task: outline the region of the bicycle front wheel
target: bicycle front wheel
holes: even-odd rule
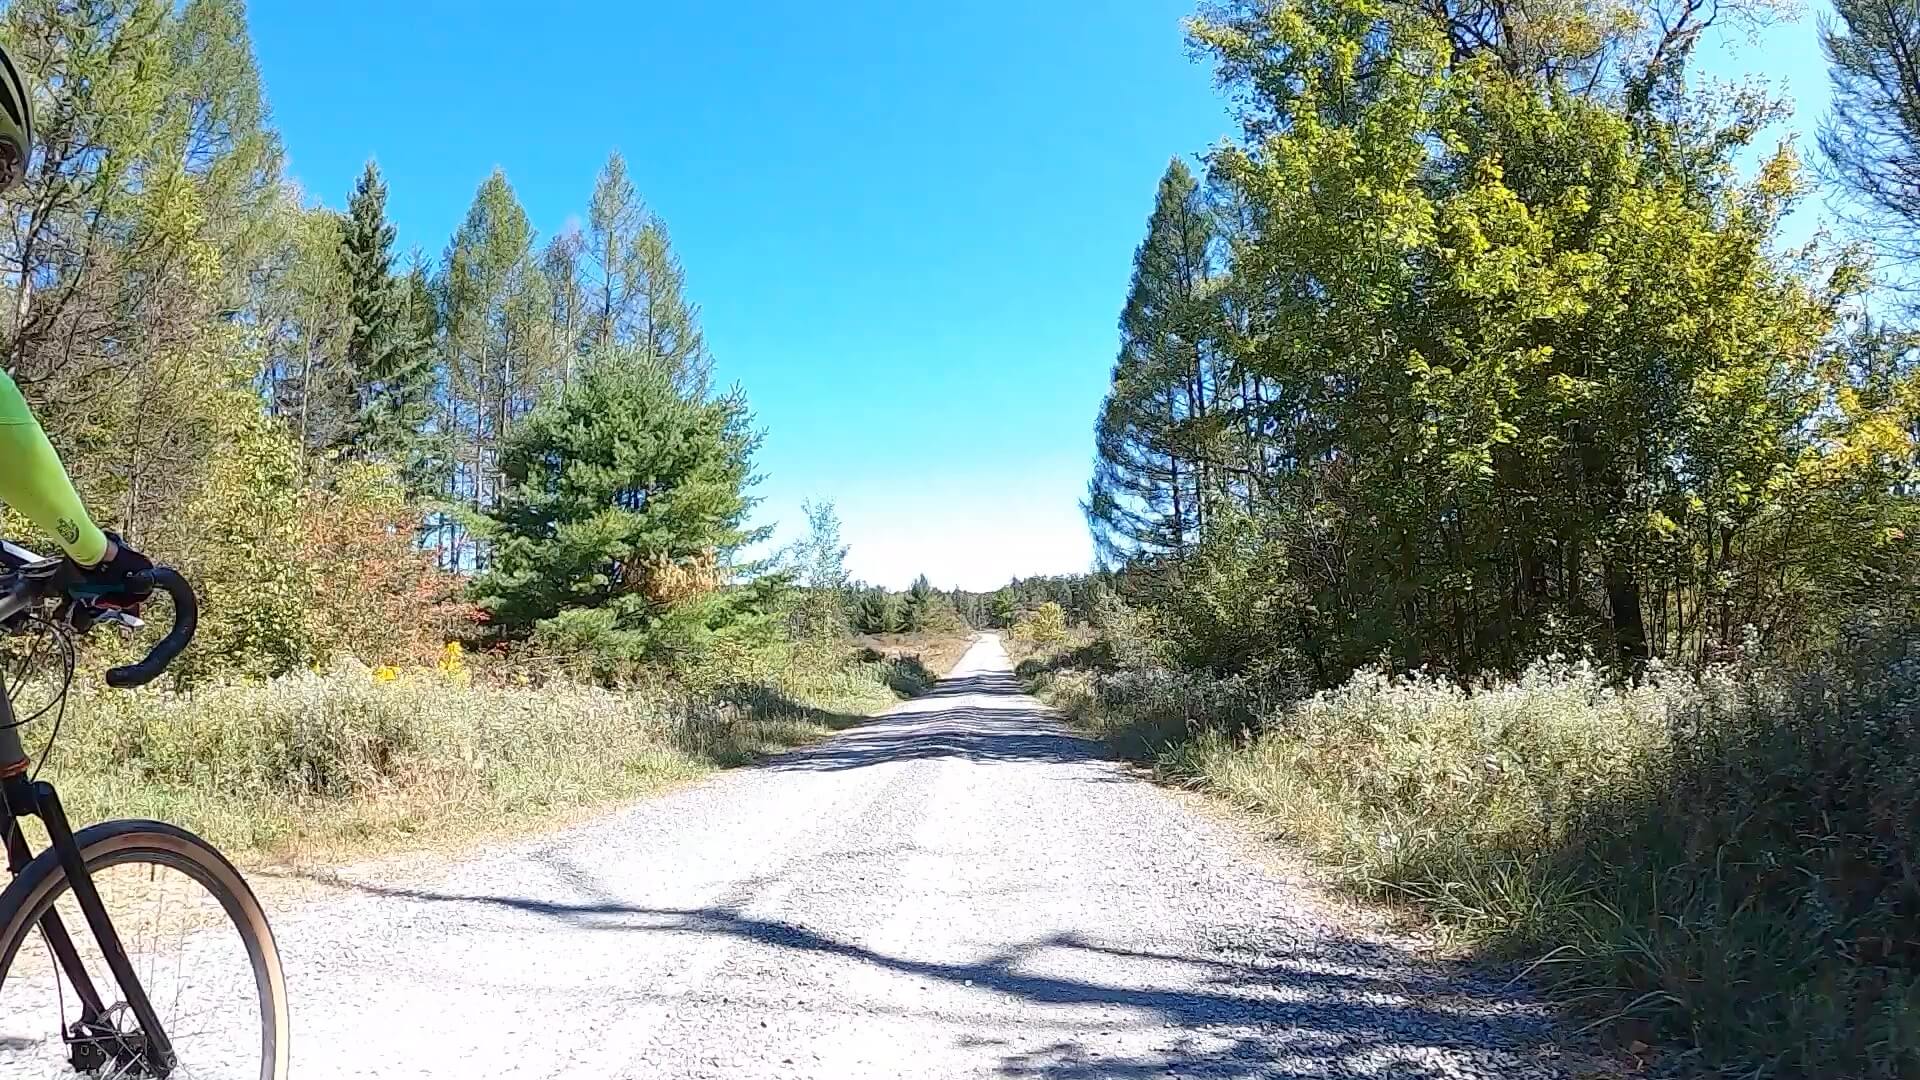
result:
[[[85,1075],[116,1078],[166,1076],[191,1080],[286,1080],[288,1010],[283,975],[270,929],[258,901],[235,868],[208,844],[182,829],[152,821],[116,821],[88,827],[75,834],[82,856],[134,970],[174,1051],[171,1069],[145,1059],[139,1026],[74,897],[66,873],[51,850],[38,855],[0,896],[0,1075],[41,1079]],[[82,1023],[83,1006],[44,932],[47,913],[56,913],[104,1009],[91,1025]]]

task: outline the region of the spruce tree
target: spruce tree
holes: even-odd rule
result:
[[[375,163],[369,160],[357,184],[341,229],[340,255],[348,285],[348,332],[346,366],[354,385],[354,420],[347,430],[345,450],[354,456],[387,461],[402,472],[416,492],[430,482],[420,432],[430,410],[432,307],[423,270],[417,266],[411,274],[397,279],[393,271],[394,228],[385,217],[387,191]]]

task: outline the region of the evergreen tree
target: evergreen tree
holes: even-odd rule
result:
[[[683,394],[658,360],[628,350],[596,353],[584,363],[575,383],[543,403],[515,428],[502,449],[502,499],[485,514],[491,561],[474,586],[475,597],[491,612],[494,624],[509,635],[524,635],[568,609],[594,609],[605,613],[612,632],[642,634],[671,607],[719,589],[735,552],[753,537],[742,524],[750,507],[751,455],[758,442],[744,400],[736,394],[712,400]]]
[[[344,449],[355,456],[386,461],[400,471],[416,494],[423,494],[431,479],[421,432],[431,410],[432,360],[432,310],[424,270],[417,265],[408,276],[395,277],[392,248],[395,232],[385,215],[387,191],[375,163],[369,160],[359,179],[342,224],[339,252],[347,289],[347,335],[344,358],[354,389],[354,420],[344,435]]]
[[[854,614],[856,626],[861,632],[871,634],[887,634],[897,632],[900,628],[900,606],[894,594],[882,587],[870,587],[860,593],[858,605]]]
[[[1890,261],[1910,266],[1920,259],[1920,3],[1915,0],[1835,0],[1832,16],[1821,19],[1821,40],[1830,63],[1834,93],[1831,111],[1819,131],[1819,142],[1834,178],[1863,210],[1869,238]]]
[[[1202,436],[1220,388],[1214,349],[1219,326],[1212,265],[1215,230],[1198,185],[1185,163],[1175,158],[1161,180],[1146,238],[1136,252],[1132,286],[1121,318],[1122,348],[1096,427],[1096,466],[1083,508],[1101,556],[1112,559],[1182,552],[1196,537],[1205,520],[1204,500],[1217,490],[1220,468],[1205,457]]]
[[[1019,616],[1020,607],[1018,599],[1012,587],[1004,587],[992,594],[987,606],[987,614],[990,625],[996,628],[1010,628]]]
[[[934,604],[937,598],[928,578],[923,574],[916,578],[902,599],[900,621],[902,629],[908,632],[918,632],[928,627]]]

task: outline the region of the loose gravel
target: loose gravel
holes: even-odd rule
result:
[[[1549,1014],[1518,991],[1422,957],[1390,938],[1354,930],[1309,888],[1257,860],[1234,830],[1129,774],[1019,691],[997,638],[983,637],[935,692],[827,742],[412,880],[346,873],[344,893],[274,915],[294,1004],[295,1077],[928,1078],[1262,1077],[1548,1078],[1562,1075],[1548,1052]]]

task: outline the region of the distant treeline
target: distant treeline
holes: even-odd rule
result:
[[[1084,625],[1091,619],[1095,600],[1102,589],[1112,587],[1106,575],[1082,574],[1016,578],[997,590],[981,592],[956,588],[945,590],[934,588],[924,574],[907,590],[896,592],[858,582],[849,588],[849,623],[861,633],[917,632],[928,629],[942,629],[963,624],[974,629],[1011,629],[1021,617],[1050,602],[1059,605],[1071,625]]]

